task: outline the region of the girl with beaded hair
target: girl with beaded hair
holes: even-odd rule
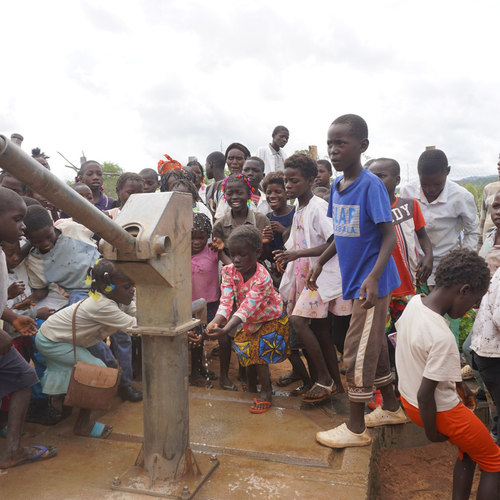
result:
[[[193,212],[193,227],[191,233],[192,294],[192,300],[205,299],[207,303],[207,321],[212,322],[219,305],[220,289],[219,282],[219,259],[226,265],[231,263],[229,257],[220,249],[208,243],[212,233],[212,226],[211,219],[206,215],[200,212]],[[211,371],[205,368],[202,363],[203,347],[203,333],[204,327],[198,326],[194,332],[197,342],[191,343],[191,367],[190,384],[199,387],[211,387],[209,380],[214,380],[218,377]],[[222,357],[231,355],[231,344],[223,339],[219,344],[219,352],[222,351]]]
[[[58,311],[48,318],[39,329],[35,339],[37,349],[45,357],[47,368],[41,381],[43,392],[50,395],[65,395],[67,392],[74,360],[72,330],[72,321],[74,310],[78,308],[75,315],[76,360],[104,367],[105,363],[90,353],[88,348],[100,342],[118,330],[126,331],[136,324],[135,283],[121,271],[111,261],[101,260],[89,269],[87,281],[90,285],[89,298],[84,299]],[[90,421],[91,410],[81,408],[73,430],[76,435],[105,439],[112,431],[112,426]]]

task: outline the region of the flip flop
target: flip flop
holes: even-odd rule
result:
[[[280,377],[276,383],[279,387],[285,387],[297,381],[301,380],[301,376],[295,376],[293,375],[293,371],[292,371]]]
[[[311,389],[307,393],[303,395],[303,403],[318,403],[323,401],[327,399],[332,395],[337,393],[337,389],[333,380],[332,381],[332,385],[328,386],[323,385],[316,382]],[[319,396],[315,396],[307,397],[307,394],[315,389],[317,387],[324,388],[327,393]]]
[[[233,382],[231,385],[224,385],[221,383],[219,383],[220,387],[224,390],[235,391],[239,391]]]
[[[47,447],[41,446],[32,446],[29,448],[35,449],[39,449],[40,451],[34,455],[20,462],[13,466],[14,467],[23,465],[36,462],[47,460],[55,456],[58,451],[56,447],[51,446]],[[42,457],[48,450],[49,455]]]
[[[209,388],[213,388],[213,384],[212,384],[208,381],[204,379],[196,379],[195,381],[191,381],[190,379],[190,385],[194,387]]]
[[[93,426],[92,431],[87,435],[76,434],[77,436],[91,438],[105,439],[112,433],[113,429],[110,425],[107,431],[105,431],[106,426],[107,425],[99,422],[95,422]]]
[[[254,406],[250,407],[249,412],[255,414],[260,414],[264,413],[268,411],[272,404],[271,402],[265,401],[258,401],[257,398],[254,398]],[[254,407],[258,405],[265,405],[265,408],[261,409],[257,409]]]

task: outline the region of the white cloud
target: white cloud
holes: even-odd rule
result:
[[[463,0],[435,2],[364,1],[339,4],[331,1],[301,2],[256,0],[252,2],[187,0],[183,1],[51,1],[44,3],[26,0],[8,3],[2,7],[3,26],[0,38],[3,48],[0,111],[0,133],[19,132],[25,136],[25,150],[38,146],[51,156],[51,163],[60,176],[73,176],[55,151],[61,151],[76,164],[83,149],[88,158],[118,162],[126,170],[138,171],[146,166],[154,167],[165,152],[184,163],[191,154],[203,161],[207,154],[238,140],[253,150],[269,141],[274,125],[285,124],[292,132],[287,152],[316,144],[322,156],[326,154],[325,142],[327,127],[335,117],[345,113],[358,113],[368,121],[370,136],[369,156],[393,157],[413,170],[419,155],[428,144],[445,149],[451,164],[469,172],[494,173],[500,145],[498,129],[500,73],[496,70],[498,2],[489,0],[472,4]]]

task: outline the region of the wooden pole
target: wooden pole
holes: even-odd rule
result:
[[[317,161],[318,157],[317,148],[318,147],[314,145],[310,145],[309,148],[309,156],[316,161]]]

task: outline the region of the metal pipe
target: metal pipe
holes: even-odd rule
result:
[[[100,236],[118,250],[127,254],[133,252],[135,248],[135,238],[115,223],[107,216],[101,212],[48,170],[44,168],[34,159],[4,136],[0,134],[0,168],[8,172],[37,192],[46,197],[49,202],[76,219],[85,221],[85,226]]]

